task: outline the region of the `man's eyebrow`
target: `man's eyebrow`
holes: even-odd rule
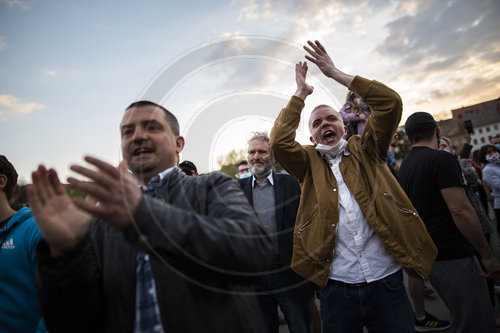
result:
[[[121,130],[133,127],[135,125],[129,124],[125,124],[121,126]]]
[[[145,120],[140,123],[143,125],[158,124],[159,124],[161,123],[154,119],[147,119],[149,120]]]

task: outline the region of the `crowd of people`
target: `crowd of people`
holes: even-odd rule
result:
[[[311,109],[308,123],[311,145],[301,145],[295,138],[307,97],[315,90],[307,81],[308,63],[300,61],[295,66],[296,91],[275,121],[270,135],[257,132],[248,140],[247,159],[237,163],[237,181],[221,173],[199,174],[193,161],[178,162],[185,143],[175,115],[161,105],[148,101],[133,102],[125,111],[120,124],[123,161],[118,167],[91,156],[85,156],[86,165],[74,164],[70,169],[86,179],[68,178],[70,187],[87,194],[85,198],[70,197],[55,171],[41,164],[32,174],[32,185],[28,188],[29,206],[16,212],[8,203],[18,178],[14,167],[5,156],[0,156],[0,329],[9,332],[278,332],[280,323],[279,308],[290,332],[391,332],[439,331],[449,329],[453,332],[496,332],[494,281],[500,274],[500,264],[488,245],[493,229],[488,214],[491,203],[496,217],[496,230],[500,233],[500,141],[483,147],[470,158],[470,137],[459,154],[447,138],[441,137],[439,127],[430,113],[416,112],[407,119],[404,130],[412,148],[400,166],[394,158],[394,146],[402,113],[402,101],[397,92],[380,82],[338,70],[322,43],[307,41],[305,58],[333,82],[348,89],[346,104],[338,111],[324,103]],[[440,320],[425,310],[425,281],[429,281],[450,311],[451,321]],[[410,298],[404,286],[404,275],[408,275]],[[277,162],[287,173],[273,171]]]

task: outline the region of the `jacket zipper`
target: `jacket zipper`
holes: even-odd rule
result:
[[[395,204],[398,209],[407,214],[410,214],[416,217],[418,216],[418,213],[415,212],[411,210],[400,206],[391,194],[385,192],[383,195],[386,197],[390,198]]]
[[[317,214],[317,204],[315,204],[314,211],[313,215],[300,227],[297,233],[297,235],[300,235],[305,228],[310,225],[311,221]]]

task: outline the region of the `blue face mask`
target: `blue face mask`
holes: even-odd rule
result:
[[[495,144],[495,147],[500,150],[500,143],[496,143],[498,144]]]

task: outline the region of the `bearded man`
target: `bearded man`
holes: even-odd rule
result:
[[[312,297],[312,285],[301,277],[290,268],[293,244],[293,232],[300,195],[300,188],[296,180],[291,175],[274,173],[272,169],[274,162],[270,148],[268,136],[264,133],[257,133],[248,141],[248,161],[253,176],[238,180],[243,191],[254,208],[260,220],[271,239],[273,247],[270,255],[273,259],[271,270],[268,275],[262,277],[256,284],[259,302],[267,328],[267,333],[277,333],[279,328],[277,308],[279,304],[290,332],[310,332],[310,318],[308,302]]]

